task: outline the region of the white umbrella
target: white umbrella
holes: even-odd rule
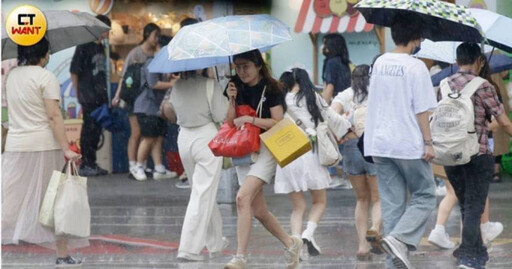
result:
[[[471,8],[470,12],[480,25],[484,33],[485,37],[490,45],[508,52],[512,53],[512,19],[505,16],[500,15],[494,12],[488,10]]]
[[[422,58],[435,60],[452,64],[456,62],[456,48],[463,42],[446,41],[434,42],[430,40],[426,39],[421,43],[421,49],[415,56]],[[493,47],[485,44],[484,48],[484,52],[491,52]]]
[[[47,21],[47,31],[45,35],[50,44],[50,51],[53,53],[67,48],[86,43],[99,39],[102,34],[110,30],[108,26],[89,13],[81,12],[72,12],[64,10],[50,10],[46,11],[43,11]],[[19,46],[10,39],[6,31],[5,24],[2,27],[2,60],[17,58],[17,47]]]

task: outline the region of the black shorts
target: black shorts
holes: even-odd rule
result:
[[[140,128],[141,136],[144,137],[160,137],[160,136],[164,137],[166,133],[167,129],[167,125],[164,119],[161,118],[157,116],[153,116],[142,114],[136,114]]]

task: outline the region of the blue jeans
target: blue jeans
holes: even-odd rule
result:
[[[480,226],[480,222],[481,216],[484,210],[486,199],[488,194],[489,184],[493,177],[494,171],[494,156],[485,154],[487,155],[474,156],[468,164],[456,166],[445,167],[446,174],[454,189],[456,195],[459,201],[463,224],[462,235],[462,242],[459,249],[460,258],[475,258],[488,257],[487,250],[482,241]]]
[[[390,235],[407,245],[409,250],[415,250],[422,238],[426,225],[428,219],[432,211],[436,207],[435,184],[432,169],[429,163],[419,159],[411,160],[377,157],[373,157],[377,169],[378,185],[382,211],[383,226],[385,235]],[[409,192],[411,200],[407,203]]]
[[[330,175],[333,176],[337,175],[337,166],[333,166],[331,167],[327,167]],[[340,145],[339,146],[340,153],[343,153],[344,144],[342,144]],[[338,165],[341,167],[343,167],[343,159]]]

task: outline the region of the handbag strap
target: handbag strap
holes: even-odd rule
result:
[[[292,117],[292,119],[297,125],[298,126],[304,130],[304,132],[307,128],[303,122],[301,121],[303,120],[298,119],[292,110],[287,110],[286,112],[291,119]]]
[[[212,108],[213,106],[213,100],[214,84],[214,80],[210,78],[208,78],[206,84],[206,91],[208,103],[209,110],[209,114],[213,122]]]
[[[266,85],[265,85],[263,90],[262,93],[259,103],[256,110],[256,114],[257,114],[259,118],[261,118],[262,112],[263,101],[265,97],[266,87]]]

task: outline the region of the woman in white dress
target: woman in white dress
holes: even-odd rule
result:
[[[39,222],[39,210],[51,177],[54,170],[61,170],[65,163],[65,158],[75,161],[81,156],[69,149],[62,116],[60,109],[60,86],[56,76],[44,68],[49,61],[50,43],[44,38],[33,46],[18,46],[18,67],[11,69],[7,76],[6,83],[6,91],[9,121],[9,131],[7,135],[6,148],[2,158],[2,244],[19,244],[20,241],[39,245],[57,250],[56,268],[80,267],[82,262],[68,255],[68,248],[75,248],[88,246],[88,239],[78,239],[56,238],[54,232],[42,226]]]
[[[311,256],[317,256],[322,252],[314,239],[314,232],[326,208],[326,188],[328,188],[331,180],[327,167],[321,165],[319,161],[318,156],[315,152],[309,151],[294,161],[283,168],[277,167],[275,181],[275,193],[289,194],[293,205],[293,209],[290,222],[292,235],[302,238],[303,242],[307,245],[308,251]],[[323,121],[322,112],[327,106],[324,100],[315,92],[315,88],[306,71],[299,68],[295,68],[290,72],[283,73],[280,79],[286,86],[288,90],[285,98],[288,112],[292,112],[294,119],[302,121],[307,129],[314,129],[319,123]],[[307,225],[306,230],[302,231],[303,220],[307,206],[303,192],[310,191],[312,199],[312,206],[308,216],[309,218]]]
[[[357,258],[363,260],[369,258],[371,252],[378,254],[382,252],[378,244],[380,238],[379,231],[382,223],[380,202],[377,184],[376,168],[373,163],[366,162],[357,145],[359,139],[358,134],[363,131],[358,129],[364,122],[354,123],[353,131],[349,132],[344,136],[343,163],[343,170],[347,175],[352,185],[357,199],[355,211],[355,221],[359,242],[357,254]],[[368,95],[369,75],[369,65],[359,65],[354,70],[352,74],[352,87],[338,94],[334,99],[331,105],[336,112],[350,114],[349,118],[354,119],[355,110],[361,108],[365,109]],[[368,228],[370,206],[372,206],[371,214],[372,220],[372,225],[369,230]],[[371,248],[367,241],[372,243]]]

